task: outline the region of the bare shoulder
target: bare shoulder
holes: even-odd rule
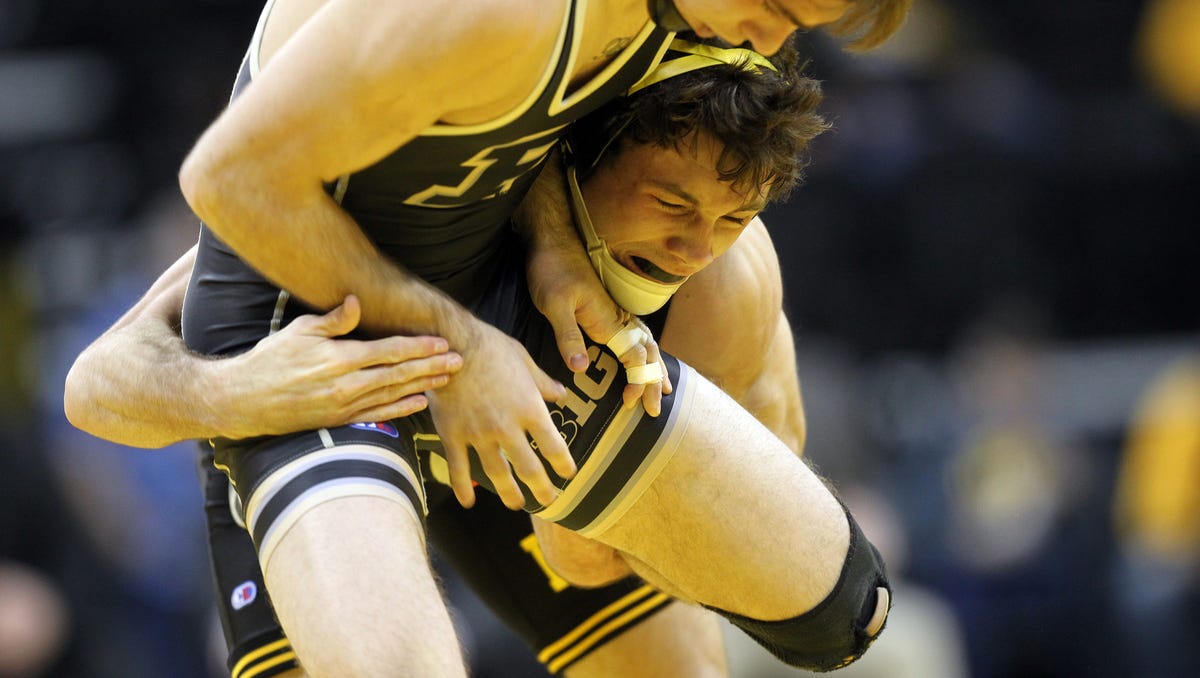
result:
[[[397,88],[409,89],[418,83],[425,96],[446,100],[448,111],[479,100],[500,99],[515,90],[528,89],[525,74],[538,72],[552,51],[570,0],[472,0],[468,3],[449,4],[422,0],[277,0],[265,27],[269,43],[282,46],[306,33],[303,52],[320,54],[352,67],[342,71],[373,83],[395,82]],[[291,61],[300,55],[298,49],[283,54]]]
[[[688,363],[730,392],[748,387],[763,369],[762,363],[774,337],[782,305],[782,285],[778,259],[768,232],[760,220],[756,219],[729,250],[708,267],[688,280],[674,297],[661,340],[664,349]]]

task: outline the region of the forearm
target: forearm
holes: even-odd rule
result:
[[[218,236],[252,266],[277,285],[314,307],[325,311],[339,304],[349,293],[358,296],[362,307],[361,327],[374,335],[438,335],[446,338],[459,351],[474,344],[474,328],[470,314],[445,294],[398,266],[379,251],[350,216],[318,187],[305,191],[283,189],[268,193],[226,190],[207,178],[192,181],[208,184],[202,188],[190,186],[184,178],[192,207]]]
[[[531,248],[548,247],[578,253],[581,257],[584,251],[575,227],[569,204],[561,160],[558,151],[554,151],[548,159],[539,176],[514,213],[514,225],[517,231]]]
[[[217,361],[203,358],[187,351],[176,330],[160,317],[143,315],[104,334],[77,358],[67,377],[64,401],[65,412],[73,425],[95,436],[130,446],[156,448],[183,440],[205,438],[230,433],[230,422],[222,421],[222,408],[212,401],[213,396],[221,392]]]

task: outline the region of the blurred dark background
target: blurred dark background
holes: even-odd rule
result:
[[[1200,237],[1200,3],[1195,0],[919,1],[904,31],[876,53],[849,56],[817,33],[801,37],[836,130],[817,141],[806,186],[765,215],[781,255],[809,422],[808,455],[837,485],[886,553],[897,585],[897,607],[885,638],[844,676],[1179,676],[1196,674],[1200,537]],[[191,451],[186,447],[150,452],[110,446],[72,429],[61,413],[61,382],[72,359],[195,239],[197,225],[178,195],[174,175],[189,146],[222,107],[262,5],[244,0],[118,1],[92,5],[51,0],[0,0],[0,556],[0,676],[221,676]],[[528,659],[447,573],[477,676],[531,676]],[[792,676],[730,634],[735,676]]]

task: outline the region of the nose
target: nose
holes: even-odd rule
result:
[[[687,274],[691,274],[708,265],[714,260],[713,247],[713,229],[711,225],[697,223],[688,229],[688,233],[669,239],[668,244],[668,250],[679,259],[688,269]]]

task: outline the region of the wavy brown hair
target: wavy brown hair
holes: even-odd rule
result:
[[[914,0],[851,0],[846,12],[839,20],[824,28],[831,34],[848,40],[847,46],[853,51],[866,51],[882,43],[902,26]]]
[[[697,133],[706,134],[722,146],[717,168],[720,177],[741,193],[760,186],[768,186],[767,198],[772,201],[783,199],[802,181],[812,140],[830,127],[816,110],[823,97],[820,82],[805,76],[794,47],[790,41],[771,60],[778,72],[762,68],[751,70],[740,64],[716,64],[675,76],[614,101],[576,123],[570,137],[580,171],[585,174],[606,155],[609,159],[620,153],[628,143],[653,144],[663,148],[696,149]]]

